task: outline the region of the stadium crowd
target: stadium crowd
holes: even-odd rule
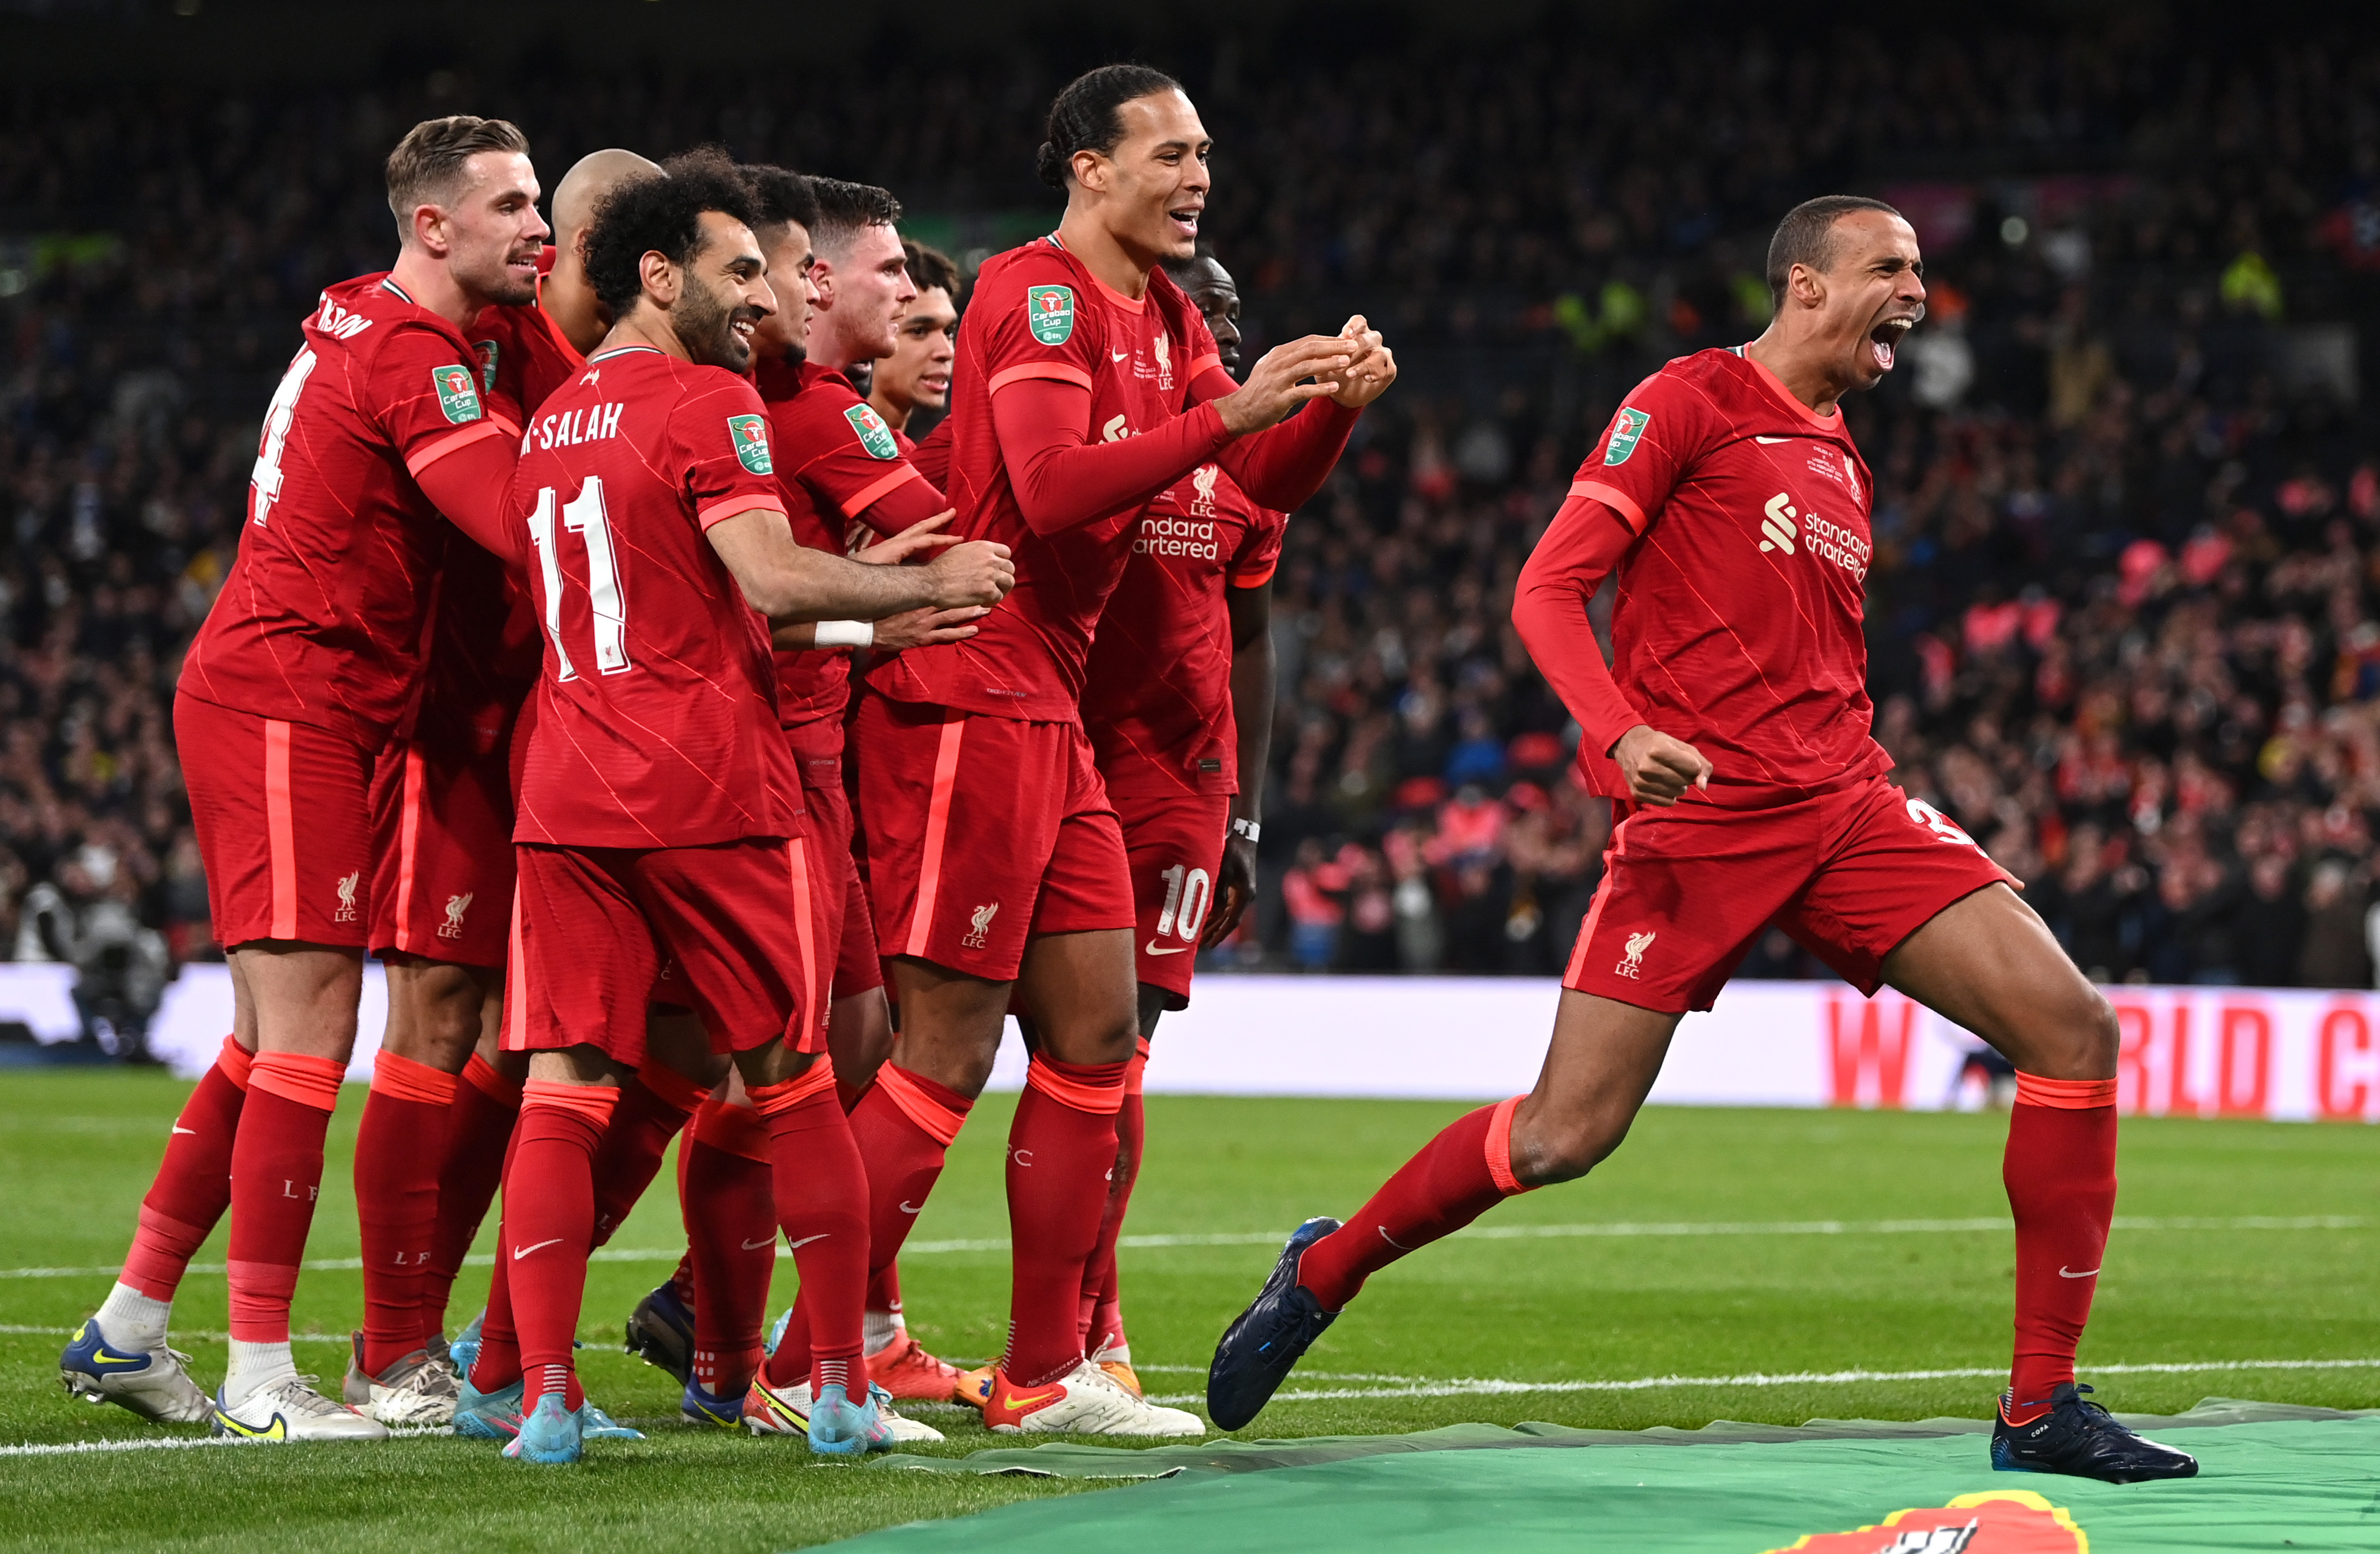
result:
[[[1508,623],[1517,570],[1628,385],[1672,355],[1755,334],[1766,311],[1757,245],[1792,200],[1840,185],[1900,200],[1926,241],[1933,310],[1890,386],[1851,410],[1877,486],[1869,621],[1877,729],[1905,784],[1973,831],[2095,977],[2269,985],[2370,986],[2374,820],[2380,811],[2380,470],[2354,391],[2353,323],[2380,314],[2380,55],[2313,41],[2238,55],[2199,43],[1947,39],[1841,55],[1711,39],[1642,62],[1553,34],[1524,54],[1382,55],[1310,80],[1226,46],[1192,87],[1220,141],[1212,244],[1245,285],[1253,351],[1354,302],[1398,330],[1412,391],[1365,423],[1357,453],[1290,528],[1274,611],[1282,689],[1268,789],[1263,910],[1223,959],[1320,969],[1557,971],[1597,882],[1609,816],[1566,775],[1573,734]],[[387,213],[362,176],[416,110],[507,114],[557,167],[591,146],[727,143],[737,154],[883,182],[918,212],[993,212],[1038,203],[1022,163],[1052,69],[916,75],[897,100],[826,83],[791,107],[771,82],[386,79],[375,90],[159,101],[150,89],[24,91],[0,112],[0,954],[134,962],[215,953],[168,720],[179,659],[237,546],[259,414],[319,286],[385,264]],[[1813,976],[1815,963],[1772,933],[1746,974]]]

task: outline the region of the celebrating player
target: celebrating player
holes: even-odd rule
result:
[[[1281,549],[1287,516],[1255,506],[1218,463],[1203,463],[1148,504],[1088,656],[1082,717],[1099,770],[1121,821],[1135,901],[1139,1041],[1118,1116],[1119,1154],[1084,1289],[1087,1353],[1123,1385],[1139,1390],[1121,1316],[1115,1246],[1142,1155],[1144,1126],[1140,1078],[1160,1013],[1186,1007],[1196,951],[1232,931],[1254,891],[1254,858],[1274,691],[1269,626],[1270,580]],[[1206,321],[1225,371],[1240,368],[1239,294],[1228,272],[1211,256],[1165,265]]]
[[[1207,326],[1159,264],[1192,252],[1208,190],[1208,136],[1179,84],[1151,69],[1116,65],[1081,77],[1053,103],[1039,171],[1068,200],[1059,231],[985,264],[958,341],[966,393],[953,418],[951,470],[960,533],[1010,543],[1017,552],[1017,589],[970,640],[892,654],[871,669],[856,725],[867,794],[861,807],[880,943],[891,954],[902,1015],[901,1050],[852,1114],[870,1175],[872,1259],[890,1263],[990,1067],[1013,995],[1040,1036],[1010,1137],[1007,1174],[1014,1265],[1009,1346],[985,1388],[985,1419],[993,1429],[1152,1435],[1197,1434],[1195,1415],[1146,1403],[1085,1358],[1078,1305],[1085,1267],[1099,1232],[1136,1030],[1130,882],[1121,835],[1078,723],[1085,657],[1144,504],[1203,462],[1221,462],[1260,503],[1287,510],[1316,490],[1343,445],[1358,408],[1388,386],[1393,361],[1357,320],[1343,337],[1303,339],[1269,355],[1240,386],[1220,370]]]
[[[264,417],[243,540],[226,584],[189,649],[176,698],[176,733],[218,935],[230,951],[237,1029],[187,1107],[147,1201],[123,1278],[60,1360],[67,1386],[159,1419],[211,1418],[218,1432],[276,1440],[379,1438],[382,1425],[321,1395],[294,1368],[287,1317],[319,1188],[328,1122],[354,1041],[370,908],[372,764],[416,691],[426,610],[446,535],[442,512],[484,543],[495,543],[519,430],[489,413],[465,328],[486,306],[530,301],[545,228],[525,138],[507,122],[458,115],[418,124],[389,156],[386,187],[402,243],[394,269],[326,289]],[[231,1366],[212,1409],[164,1340],[170,1299],[187,1262],[228,1203]]]
[[[878,363],[871,376],[868,403],[894,431],[916,439],[923,431],[912,425],[920,411],[939,418],[948,407],[958,318],[959,276],[952,260],[933,248],[905,240],[906,271],[917,295],[894,322],[895,348],[892,355]]]
[[[1001,546],[960,543],[922,567],[866,567],[794,542],[775,480],[766,411],[746,380],[753,329],[773,309],[746,183],[727,169],[673,166],[671,177],[628,184],[606,200],[587,237],[588,273],[617,323],[585,371],[548,401],[529,431],[508,505],[526,540],[547,648],[519,794],[517,897],[504,1045],[533,1054],[507,1185],[504,1234],[524,1370],[520,1424],[505,1455],[540,1463],[577,1460],[587,1419],[571,1357],[594,1220],[593,1157],[604,1125],[645,1047],[645,1013],[665,951],[705,1027],[728,1048],[771,1135],[776,1209],[813,1301],[810,1449],[853,1454],[890,1441],[864,1389],[853,1398],[865,1271],[864,1177],[821,1051],[824,1033],[800,782],[776,722],[766,617],[808,620],[995,603],[1014,577]]]
[[[1444,1130],[1346,1223],[1318,1218],[1293,1234],[1260,1295],[1221,1337],[1209,1375],[1209,1411],[1222,1428],[1245,1426],[1375,1269],[1470,1222],[1507,1196],[1584,1175],[1618,1146],[1652,1084],[1682,1013],[1708,1007],[1751,943],[1773,921],[1867,994],[1887,983],[1991,1042],[2020,1070],[2003,1170],[2016,1235],[2016,1354],[1993,1435],[1994,1466],[2129,1481],[2194,1475],[2193,1459],[2137,1437],[2079,1395],[2072,1368],[2115,1204],[2117,1020],[1998,867],[1949,819],[1886,781],[1892,760],[1871,737],[1862,620],[1872,481],[1844,424],[1840,401],[1883,380],[1926,297],[1912,226],[1876,200],[1834,196],[1799,205],[1778,228],[1767,261],[1776,317],[1756,342],[1672,361],[1627,396],[1522,575],[1514,624],[1582,730],[1581,770],[1618,809],[1602,885],[1575,943],[1544,1070],[1534,1092],[1474,1112]],[[1606,667],[1587,622],[1587,600],[1617,567],[1614,671]]]

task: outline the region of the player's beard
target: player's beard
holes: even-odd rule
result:
[[[695,285],[686,286],[673,312],[673,323],[682,346],[695,363],[721,367],[740,373],[747,368],[752,351],[749,342],[735,333],[733,326],[739,317],[758,319],[758,310],[724,307],[706,286]]]
[[[490,303],[506,306],[525,306],[537,301],[537,284],[534,278],[525,281],[516,279],[508,263],[511,254],[509,247],[492,255],[484,265],[472,265],[468,271],[456,267],[455,279],[468,290],[482,297]],[[538,250],[531,249],[528,257],[533,261]]]

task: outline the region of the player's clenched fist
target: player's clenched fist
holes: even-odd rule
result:
[[[1628,786],[1631,801],[1643,805],[1666,807],[1674,806],[1689,787],[1706,789],[1713,766],[1694,747],[1640,723],[1624,734],[1609,751]]]
[[[941,610],[998,603],[1014,585],[1015,571],[1009,546],[990,541],[970,540],[953,546],[924,568],[929,575],[933,603]]]
[[[1315,336],[1291,341],[1269,351],[1252,368],[1239,391],[1213,401],[1228,430],[1238,436],[1274,425],[1308,400],[1326,396],[1339,390],[1334,375],[1346,368],[1358,350],[1358,344],[1342,336]]]

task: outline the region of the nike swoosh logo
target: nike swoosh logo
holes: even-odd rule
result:
[[[788,1244],[790,1249],[797,1249],[801,1246],[825,1239],[832,1232],[821,1232],[795,1241],[790,1241]]]
[[[912,1215],[921,1214],[923,1206],[911,1206],[904,1200],[898,1206],[899,1209],[903,1212]]]
[[[1776,437],[1755,436],[1755,440],[1756,443],[1767,445],[1773,445],[1791,442],[1794,439],[1784,437]]]
[[[1111,353],[1111,358],[1113,362],[1121,363],[1128,359],[1130,353]]]
[[[2075,1279],[2094,1277],[2102,1270],[2097,1267],[2088,1270],[2071,1271],[2061,1265],[2058,1273],[2061,1278]]]
[[[524,1247],[516,1247],[513,1252],[513,1260],[518,1260],[529,1254],[547,1246],[560,1244],[564,1238],[555,1237]]]
[[[1185,953],[1191,946],[1162,947],[1153,939],[1144,948],[1144,953],[1152,956],[1160,956]]]
[[[1054,1387],[1040,1391],[1026,1393],[1010,1392],[995,1400],[995,1406],[1020,1411],[1026,1411],[1060,1399],[1065,1394],[1063,1387]]]
[[[742,1248],[747,1251],[759,1249],[772,1244],[775,1237],[768,1237],[756,1241],[746,1241],[741,1243]]]
[[[171,1129],[171,1135],[196,1135],[197,1130],[182,1128],[177,1125]]]

